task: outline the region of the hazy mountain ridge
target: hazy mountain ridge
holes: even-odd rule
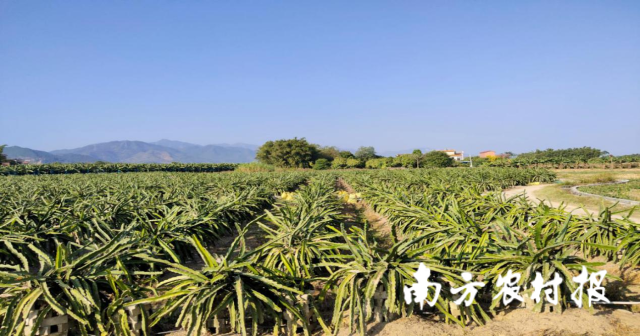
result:
[[[10,158],[29,160],[33,163],[46,163],[59,162],[64,163],[105,161],[110,162],[137,163],[169,163],[173,162],[194,163],[243,163],[255,161],[256,149],[246,148],[253,145],[240,144],[243,146],[224,145],[208,145],[204,146],[183,142],[164,139],[156,142],[150,143],[139,141],[114,141],[94,144],[78,148],[57,150],[47,152],[14,146],[5,148],[6,155]]]
[[[41,164],[57,162],[62,163],[70,163],[83,162],[88,163],[98,161],[97,159],[89,156],[78,154],[68,153],[70,154],[53,154],[49,152],[35,150],[17,146],[9,146],[4,149],[4,154],[6,154],[8,158],[13,159],[29,160],[32,163],[37,163]]]
[[[110,162],[143,163],[163,163],[178,162],[183,158],[180,152],[175,149],[152,144],[140,141],[113,141],[110,142],[94,144],[74,149],[58,150],[51,151],[52,154],[77,154],[86,155],[97,158],[98,160]]]
[[[155,142],[150,143],[156,145],[157,145],[169,148],[180,150],[190,149],[202,147],[203,146],[195,144],[179,141],[165,139],[160,140]]]

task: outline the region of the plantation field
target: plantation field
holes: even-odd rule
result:
[[[234,170],[240,164],[212,164],[204,163],[188,164],[182,163],[160,164],[138,164],[116,163],[73,163],[67,164],[54,163],[50,164],[31,165],[27,164],[8,166],[0,166],[0,175],[10,176],[23,175],[37,175],[80,174],[109,173],[144,172],[217,172]]]
[[[374,322],[390,325],[387,335],[411,329],[407,323],[428,323],[448,333],[466,334],[466,330],[488,327],[519,307],[531,314],[553,311],[569,317],[607,309],[602,306],[590,307],[586,296],[582,298],[583,307],[579,314],[569,296],[580,288],[571,280],[585,266],[590,273],[604,268],[611,271],[604,283],[609,301],[639,300],[636,280],[640,259],[640,225],[628,219],[614,219],[608,210],[597,216],[576,216],[543,204],[532,204],[519,197],[504,198],[501,190],[534,182],[553,182],[556,174],[546,170],[506,168],[475,168],[312,172],[308,171],[208,174],[184,172],[133,172],[125,174],[73,174],[0,177],[0,335],[22,335],[56,316],[67,316],[71,335],[110,335],[151,334],[180,329],[191,335],[217,330],[247,334],[282,333],[321,334],[383,332]],[[559,287],[559,304],[552,307],[546,301],[504,304],[499,297],[498,278],[509,270],[520,273],[521,295],[531,295],[537,271],[547,282],[555,272],[566,279]],[[431,270],[431,278],[444,286],[433,306],[405,302],[404,289],[417,283],[413,276],[421,262]],[[456,306],[450,289],[466,285],[461,273],[470,272],[475,280],[485,282],[470,307]],[[140,316],[133,316],[132,307],[140,308]]]

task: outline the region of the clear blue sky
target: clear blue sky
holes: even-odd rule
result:
[[[43,150],[77,147],[110,140],[153,141],[166,138],[203,144],[241,142],[259,144],[263,141],[298,136],[319,144],[353,148],[370,144],[380,151],[419,148],[455,148],[470,153],[487,150],[522,152],[542,148],[593,146],[618,154],[640,152],[640,1],[162,1],[52,1],[0,0],[0,142]]]

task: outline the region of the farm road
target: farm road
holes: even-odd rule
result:
[[[530,202],[539,203],[541,198],[546,203],[556,208],[560,206],[562,202],[554,201],[542,198],[537,195],[537,192],[544,188],[553,185],[551,184],[539,184],[541,185],[520,186],[504,190],[502,194],[507,198],[519,195],[526,197]],[[600,212],[596,209],[586,207],[582,207],[578,204],[574,204],[564,203],[565,207],[565,211],[571,212],[576,215],[585,215],[592,214],[596,216]],[[630,218],[635,221],[640,221],[640,217],[637,213]],[[619,219],[623,218],[622,216],[617,214],[612,217]]]

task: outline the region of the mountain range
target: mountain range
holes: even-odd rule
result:
[[[32,163],[49,163],[58,162],[62,163],[93,162],[99,161],[129,163],[169,163],[173,162],[192,163],[244,163],[254,161],[258,146],[243,143],[233,144],[200,145],[178,141],[163,139],[155,142],[129,141],[115,141],[95,144],[73,149],[54,150],[49,152],[14,146],[7,146],[4,151],[8,158],[28,160]]]

